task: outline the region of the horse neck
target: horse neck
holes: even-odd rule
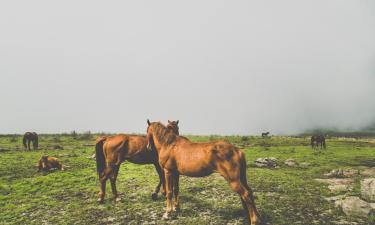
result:
[[[162,149],[169,145],[166,140],[159,140],[159,137],[158,139],[157,135],[154,134],[153,136],[153,140],[155,147],[156,148],[158,152]]]

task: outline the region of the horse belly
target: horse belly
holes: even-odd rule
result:
[[[205,163],[199,162],[188,162],[186,161],[180,164],[177,164],[177,168],[180,174],[192,177],[202,177],[207,176],[213,173],[214,172],[213,168],[209,165]]]

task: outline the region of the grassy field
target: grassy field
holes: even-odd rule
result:
[[[96,136],[88,135],[73,137],[69,135],[41,135],[40,140],[41,149],[37,151],[24,151],[21,146],[21,138],[17,136],[4,136],[0,138],[0,224],[244,224],[243,212],[239,197],[231,191],[228,185],[218,174],[205,178],[181,178],[181,212],[174,219],[167,221],[161,219],[166,204],[163,196],[156,201],[151,201],[151,193],[159,180],[152,164],[143,166],[126,163],[121,166],[118,181],[118,187],[122,201],[115,203],[110,199],[111,195],[108,184],[106,202],[100,206],[97,202],[98,182],[95,166],[95,160],[90,157],[94,152],[94,147],[90,146]],[[248,171],[247,175],[250,185],[255,191],[257,205],[264,220],[269,224],[374,224],[375,218],[371,217],[366,220],[347,217],[330,203],[323,199],[332,195],[326,186],[313,180],[319,178],[332,169],[343,168],[354,168],[361,169],[375,166],[375,141],[370,139],[346,139],[332,138],[327,140],[327,151],[314,151],[308,146],[309,140],[305,138],[283,137],[273,137],[269,138],[230,136],[232,137],[208,136],[189,136],[192,141],[206,141],[220,139],[226,139],[244,149],[247,157]],[[278,169],[256,168],[253,161],[259,157],[275,157],[281,162],[291,157],[300,163],[307,162],[311,164],[306,168],[282,166]],[[55,171],[47,174],[37,173],[36,164],[41,155],[48,155],[57,157],[68,167],[66,171]],[[357,184],[351,195],[359,195],[359,175],[356,179]],[[53,150],[62,146],[64,150]]]

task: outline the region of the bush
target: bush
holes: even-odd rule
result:
[[[81,135],[80,135],[79,139],[82,140],[89,140],[93,138],[93,136],[90,131],[88,131],[86,132]]]
[[[71,135],[72,138],[76,140],[78,136],[76,131],[73,130],[70,135]]]

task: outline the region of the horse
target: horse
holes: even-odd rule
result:
[[[33,132],[26,132],[23,137],[23,142],[24,148],[30,150],[30,144],[32,141],[33,147],[34,150],[38,149],[38,137],[37,133]]]
[[[266,133],[262,133],[261,135],[263,138],[268,137],[268,135],[271,133],[269,132],[264,132]]]
[[[64,171],[64,165],[60,163],[58,159],[54,157],[46,156],[42,156],[39,160],[37,165],[38,169],[38,172],[42,171],[46,171],[47,172],[51,170],[52,169],[58,169]]]
[[[159,176],[159,182],[151,196],[153,200],[156,200],[161,187],[162,185],[162,194],[165,195],[165,181],[164,174],[158,162],[157,152],[148,150],[147,147],[146,136],[134,135],[118,134],[118,135],[107,137],[106,136],[100,137],[96,140],[96,150],[95,155],[98,175],[100,183],[100,189],[98,202],[103,204],[104,200],[106,186],[106,182],[109,178],[111,185],[112,193],[115,201],[120,201],[116,186],[116,182],[120,166],[123,162],[128,161],[137,164],[153,164]],[[168,121],[168,130],[177,135],[179,134],[179,129],[178,125],[179,121]]]
[[[255,205],[253,193],[247,182],[245,153],[230,143],[223,141],[218,141],[203,143],[194,143],[187,139],[178,136],[160,122],[151,122],[147,120],[148,125],[146,138],[150,149],[156,151],[159,157],[159,163],[165,174],[166,190],[167,197],[166,206],[166,211],[163,216],[164,219],[168,219],[173,211],[177,211],[180,209],[179,204],[179,176],[183,175],[191,177],[204,177],[217,172],[227,180],[231,188],[240,195],[242,204],[246,212],[247,221],[253,225],[260,223],[260,217]]]
[[[311,146],[314,150],[314,148],[319,148],[320,145],[320,149],[326,149],[326,147],[325,136],[323,135],[313,135],[311,138]]]

